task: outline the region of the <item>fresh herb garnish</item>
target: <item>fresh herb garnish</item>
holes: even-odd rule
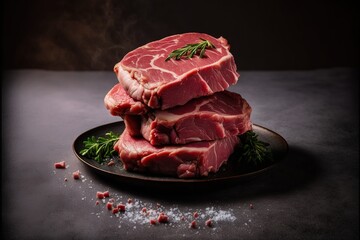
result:
[[[257,166],[262,164],[273,160],[272,152],[269,144],[258,139],[258,135],[253,131],[249,131],[239,136],[241,141],[239,162],[246,162],[246,164],[251,165]],[[112,132],[107,132],[104,137],[100,137],[96,138],[95,136],[89,137],[84,142],[84,148],[80,152],[81,155],[86,156],[95,160],[101,164],[105,159],[113,156],[115,152],[114,148],[114,144],[119,140],[120,135]]]
[[[215,48],[215,46],[209,41],[202,38],[199,39],[203,41],[201,41],[198,43],[188,44],[185,46],[181,48],[175,50],[171,52],[167,58],[166,57],[165,61],[171,60],[169,59],[174,58],[175,60],[179,60],[183,57],[191,58],[195,55],[199,55],[200,59],[204,57],[205,50],[208,48]]]
[[[241,144],[240,149],[241,154],[239,160],[241,162],[245,162],[245,160],[247,164],[255,165],[256,166],[266,162],[271,161],[273,160],[272,153],[271,149],[269,144],[258,140],[258,135],[252,130],[240,135]]]
[[[115,151],[113,148],[115,143],[116,143],[119,138],[119,134],[116,134],[112,132],[107,132],[104,137],[100,137],[96,138],[95,136],[89,137],[88,136],[87,140],[83,141],[84,145],[84,149],[80,150],[80,154],[87,157],[92,158],[98,162],[101,163],[105,160],[104,159],[112,157],[114,155]]]

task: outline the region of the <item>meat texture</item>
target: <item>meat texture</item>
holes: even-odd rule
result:
[[[109,110],[112,115],[116,116],[120,116],[124,118],[125,115],[137,115],[146,113],[148,109],[148,107],[141,102],[133,99],[128,95],[122,86],[118,83],[107,93],[104,99],[105,107]]]
[[[227,91],[218,92],[212,95],[194,99],[181,106],[177,106],[166,110],[150,110],[142,105],[142,111],[138,111],[140,103],[135,101],[129,97],[118,83],[105,97],[105,104],[112,114],[120,116],[124,119],[130,135],[133,136],[142,136],[153,145],[184,144],[197,141],[206,141],[220,139],[235,135],[239,135],[251,129],[251,122],[250,120],[251,108],[245,99],[242,98],[239,94]]]
[[[144,139],[131,137],[126,127],[117,143],[115,144],[114,149],[118,152],[125,169],[131,171],[145,172],[171,176],[175,176],[181,178],[192,178],[202,176],[206,176],[211,172],[217,172],[222,165],[226,162],[228,158],[239,144],[239,140],[238,136],[232,136],[219,140],[190,143],[185,145],[156,147],[152,145]]]
[[[236,83],[239,77],[233,55],[229,51],[230,47],[226,39],[222,37],[216,38],[204,33],[185,33],[167,37],[157,41],[151,42],[132,51],[125,55],[123,59],[114,66],[114,70],[120,83],[128,94],[134,99],[143,103],[153,109],[167,109],[178,105],[182,105],[194,98],[209,95],[223,90]],[[208,40],[216,47],[214,49],[206,49],[204,59],[196,55],[190,60],[186,59],[164,61],[173,50],[186,46],[188,43],[196,43],[200,41],[200,38]]]

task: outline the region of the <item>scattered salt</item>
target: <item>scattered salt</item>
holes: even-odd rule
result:
[[[101,205],[97,209],[98,213],[90,213],[98,218],[102,216],[108,216],[119,221],[118,227],[121,228],[122,223],[129,224],[135,224],[134,229],[136,229],[136,224],[145,225],[156,225],[160,222],[168,223],[164,226],[175,228],[176,227],[182,227],[187,228],[193,224],[196,229],[195,234],[199,234],[198,230],[203,229],[215,230],[214,223],[219,228],[219,222],[232,222],[236,220],[233,209],[223,209],[213,206],[197,209],[188,208],[180,209],[175,204],[168,208],[158,203],[142,202],[141,200],[120,195],[116,193],[112,193],[110,199],[107,199],[110,195],[109,191],[100,192],[100,191],[94,193],[93,198],[85,196],[87,189],[93,189],[92,182],[93,180],[86,178],[77,170],[76,172],[82,180],[82,182],[87,182],[87,188],[80,191],[83,196],[82,201],[91,199],[92,204]],[[121,203],[121,199],[126,199],[124,204]],[[251,222],[250,218],[247,222]],[[55,175],[57,173],[53,171]],[[70,187],[74,187],[71,184]],[[81,188],[81,185],[77,187]],[[120,204],[123,206],[119,207]]]

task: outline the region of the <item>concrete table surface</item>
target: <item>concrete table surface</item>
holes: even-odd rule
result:
[[[200,193],[179,194],[138,187],[129,187],[100,176],[76,158],[72,150],[72,143],[78,135],[94,127],[117,121],[104,107],[103,99],[108,90],[117,82],[113,72],[71,72],[36,70],[22,70],[3,72],[2,101],[2,233],[7,239],[327,239],[358,239],[359,209],[359,119],[358,70],[344,68],[334,68],[303,71],[242,71],[238,84],[229,88],[247,99],[253,109],[252,122],[268,128],[282,135],[289,143],[289,152],[286,159],[276,168],[264,175],[244,183]],[[133,202],[129,204],[126,214],[115,215],[108,211],[102,201],[96,206],[96,191],[107,191],[116,202],[126,202],[130,197]],[[141,211],[144,206],[149,211],[158,209],[169,214],[171,222],[167,224],[150,225],[148,219]],[[195,212],[199,213],[197,229],[188,228]],[[55,169],[53,163],[64,160],[67,164],[67,169]],[[79,180],[73,180],[72,173],[78,169],[84,177]],[[215,219],[213,228],[206,227],[204,223],[209,218]]]

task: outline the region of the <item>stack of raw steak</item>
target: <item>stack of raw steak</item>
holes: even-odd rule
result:
[[[119,83],[114,86],[107,94],[104,100],[106,107],[112,115],[119,116],[125,120],[125,129],[114,148],[118,152],[125,169],[132,171],[146,172],[188,178],[206,176],[210,173],[218,171],[239,144],[239,135],[251,130],[252,126],[250,119],[251,107],[240,95],[226,90],[231,85],[235,84],[239,77],[234,59],[229,50],[230,46],[225,38],[215,38],[209,35],[200,33],[187,33],[170,36],[160,40],[149,43],[130,52],[114,67]],[[209,41],[216,47],[205,50],[205,56],[201,58],[197,55],[187,58],[165,60],[172,51],[191,43],[198,43],[202,38]]]

